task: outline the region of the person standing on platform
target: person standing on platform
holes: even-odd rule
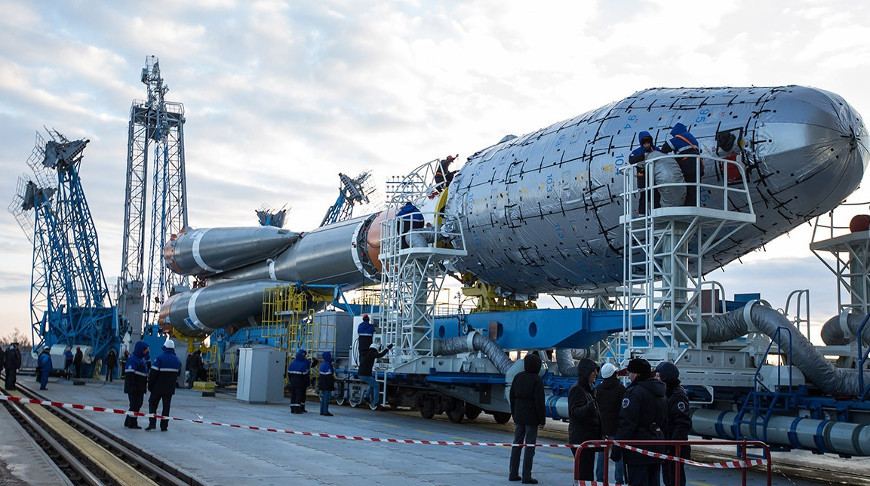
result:
[[[629,158],[629,163],[633,165],[641,164],[636,171],[638,194],[638,215],[646,215],[646,201],[647,203],[646,184],[645,167],[644,163],[647,155],[655,151],[659,151],[659,148],[654,145],[652,135],[646,131],[641,131],[638,135],[638,139],[640,146],[631,152]],[[659,207],[660,203],[660,194],[656,191],[650,197],[654,208]]]
[[[181,363],[175,352],[175,342],[168,338],[162,347],[162,354],[155,359],[150,370],[148,380],[148,388],[150,392],[149,402],[149,414],[155,414],[159,403],[162,401],[161,416],[170,416],[171,398],[174,394],[178,378],[182,371]],[[149,431],[156,429],[156,418],[149,416],[149,424],[145,430]],[[160,419],[160,431],[168,431],[168,419]]]
[[[665,154],[674,152],[674,157],[683,173],[686,184],[686,193],[683,206],[698,206],[697,195],[697,184],[704,175],[704,168],[703,161],[694,156],[701,154],[697,139],[690,133],[685,125],[677,122],[669,133],[673,136],[661,148],[661,152]]]
[[[10,344],[5,353],[5,387],[7,391],[11,391],[16,390],[17,376],[17,372],[21,365],[21,355],[17,341]]]
[[[665,395],[665,385],[653,377],[650,363],[643,359],[632,359],[627,366],[628,376],[632,383],[627,387],[622,401],[618,428],[614,440],[664,440],[663,430],[667,420],[667,401]],[[612,449],[611,458],[616,461],[623,456],[627,472],[626,482],[634,486],[660,486],[660,460],[638,453],[617,448]],[[659,453],[664,452],[664,448],[659,446],[644,446],[644,450]]]
[[[327,351],[322,354],[323,363],[319,367],[319,376],[317,381],[317,385],[321,395],[320,415],[325,416],[333,416],[328,409],[334,387],[334,373],[333,360],[331,352]]]
[[[310,367],[310,362],[307,358],[307,350],[299,349],[294,359],[288,367],[288,371],[291,403],[291,413],[298,414],[305,413],[306,392]]]
[[[71,379],[73,375],[72,370],[72,366],[74,358],[73,354],[71,350],[71,346],[67,346],[64,351],[64,373],[67,380]]]
[[[39,372],[40,390],[46,390],[49,376],[52,371],[52,362],[49,348],[45,347],[39,357],[37,363],[37,369]]]
[[[83,357],[83,354],[80,347],[77,347],[75,355],[73,360],[73,364],[75,371],[75,378],[81,378],[81,373]]]
[[[603,434],[605,439],[613,439],[618,428],[621,405],[625,389],[624,385],[620,382],[616,366],[611,363],[605,363],[601,368],[602,381],[596,388],[595,398],[597,402],[601,417]],[[604,471],[607,467],[608,459],[603,451],[598,453],[598,459],[596,469],[596,481],[604,482]],[[621,459],[615,463],[613,480],[620,485],[624,480],[624,465]]]
[[[373,341],[373,336],[376,331],[375,326],[370,321],[370,317],[368,314],[364,314],[360,323],[357,328],[358,339],[357,354],[357,361],[371,345]]]
[[[125,365],[125,378],[124,391],[128,396],[129,407],[128,410],[132,412],[139,412],[144,400],[144,396],[148,386],[148,379],[147,368],[144,361],[148,346],[144,341],[140,341],[135,344],[133,353],[127,359]],[[141,429],[136,416],[126,415],[124,426],[128,428],[137,429]]]
[[[537,428],[543,428],[546,422],[544,391],[542,379],[539,375],[542,363],[538,354],[530,353],[523,358],[524,371],[517,374],[513,379],[510,390],[509,401],[515,426],[515,432],[513,444],[535,444],[537,440]],[[536,484],[539,482],[531,476],[536,447],[526,447],[523,459],[522,476],[519,475],[520,455],[524,447],[514,446],[511,450],[509,469],[509,481],[520,481],[524,484]]]
[[[667,423],[663,429],[665,440],[688,440],[688,435],[691,430],[692,422],[689,412],[689,402],[686,392],[680,384],[679,371],[675,364],[664,361],[655,366],[656,377],[666,385],[666,393],[668,408],[668,416]],[[668,461],[662,467],[662,478],[665,486],[675,486],[675,467],[680,469],[680,486],[686,486],[685,468],[683,463]],[[681,447],[679,457],[687,459],[691,457],[691,448],[688,444]],[[676,452],[675,446],[668,446],[665,452],[669,455],[674,456]]]
[[[376,359],[383,357],[393,348],[393,343],[389,344],[383,351],[379,351],[378,345],[374,342],[360,357],[360,361],[358,371],[358,378],[370,386],[363,396],[363,401],[368,400],[370,404],[380,404],[380,399],[379,392],[380,386],[373,373],[373,369]]]
[[[593,360],[585,358],[580,360],[577,366],[578,380],[570,389],[568,395],[568,412],[569,416],[568,439],[570,444],[579,445],[588,440],[598,440],[602,439],[601,417],[592,387],[598,378],[598,366]],[[578,479],[593,481],[594,477],[595,456],[597,449],[590,448],[580,449],[572,447],[572,452],[575,456],[579,453],[579,474]]]
[[[1,345],[0,347],[0,372],[4,372],[3,371],[5,367],[5,352],[2,347]]]
[[[113,382],[113,377],[115,369],[118,363],[117,360],[117,355],[113,349],[108,352],[105,363],[106,363],[106,381]]]

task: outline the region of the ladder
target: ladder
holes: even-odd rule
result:
[[[623,297],[626,303],[623,329],[624,361],[653,348],[665,348],[674,356],[683,343],[696,349],[701,346],[701,289],[704,270],[703,261],[705,254],[746,226],[756,221],[742,165],[735,161],[714,157],[693,155],[698,173],[702,163],[721,163],[723,169],[740,171],[740,181],[717,177],[713,182],[709,177],[700,182],[663,182],[656,177],[659,164],[674,163],[670,156],[652,158],[645,162],[646,189],[637,190],[635,165],[624,169],[625,190],[623,194],[624,212],[619,221],[623,224],[625,246],[624,259]],[[695,185],[695,201],[693,205],[653,208],[654,191],[672,189],[683,185]],[[639,312],[645,313],[646,325],[643,329],[631,329],[629,316]],[[642,197],[648,202],[646,214],[636,214],[637,200]]]
[[[379,259],[382,265],[380,320],[382,345],[395,344],[389,359],[389,366],[381,368],[388,372],[399,366],[434,355],[433,328],[436,304],[446,275],[445,264],[452,259],[466,255],[463,230],[458,219],[439,211],[420,211],[417,217],[422,216],[424,227],[407,230],[411,225],[403,225],[403,219],[413,216],[395,217],[399,207],[406,201],[425,201],[434,188],[433,167],[436,160],[422,166],[400,180],[388,185],[390,202],[380,228],[381,234]],[[385,400],[387,372],[381,378],[384,392],[381,397]]]

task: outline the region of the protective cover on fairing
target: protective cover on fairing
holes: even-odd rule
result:
[[[716,155],[716,132],[732,131],[743,143],[746,177],[758,221],[743,229],[704,260],[704,273],[723,265],[835,206],[858,187],[868,161],[867,131],[859,115],[838,95],[813,88],[791,86],[768,88],[709,88],[649,89],[580,116],[498,144],[472,155],[451,184],[445,211],[458,217],[465,227],[467,255],[454,266],[498,287],[502,295],[589,289],[619,284],[622,279],[623,231],[618,219],[623,213],[623,178],[621,174],[641,130],[651,132],[658,147],[668,141],[673,124],[684,123],[698,140],[703,154]],[[703,181],[711,182],[723,178],[721,167],[708,160]]]

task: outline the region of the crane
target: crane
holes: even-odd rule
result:
[[[33,172],[19,178],[17,191],[9,208],[33,245],[33,264],[30,302],[33,345],[34,350],[61,345],[59,349],[53,349],[51,354],[60,355],[66,345],[85,346],[86,365],[94,358],[104,358],[109,349],[118,347],[120,335],[116,309],[112,304],[108,288],[100,262],[97,232],[81,183],[79,171],[88,139],[70,140],[56,130],[49,130],[48,141],[37,132],[35,146],[27,162]]]

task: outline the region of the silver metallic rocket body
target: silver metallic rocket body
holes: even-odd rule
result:
[[[359,260],[357,240],[362,226],[373,217],[369,215],[339,222],[318,228],[310,232],[302,234],[296,243],[273,259],[223,273],[213,279],[209,284],[215,284],[226,281],[265,280],[288,282],[296,282],[308,285],[337,285],[348,288],[355,288],[380,281],[368,277],[362,270]]]
[[[234,281],[226,284],[203,287],[170,296],[162,307],[160,314],[160,323],[165,331],[173,328],[181,334],[186,336],[205,337],[215,330],[244,320],[253,315],[260,316],[265,289],[284,283],[271,280]]]
[[[464,227],[468,255],[452,263],[456,270],[473,274],[505,296],[526,297],[542,292],[572,292],[622,284],[623,230],[618,220],[623,214],[623,172],[641,131],[650,131],[658,147],[665,143],[674,124],[682,122],[698,140],[703,154],[716,155],[716,132],[732,131],[745,142],[744,164],[757,222],[738,231],[704,260],[705,273],[725,264],[835,206],[858,187],[869,159],[867,131],[858,114],[839,96],[818,89],[792,86],[769,88],[710,88],[650,89],[569,120],[479,151],[470,157],[449,186],[444,212],[457,218]],[[338,285],[347,290],[380,281],[380,223],[390,215],[378,213],[324,226],[302,235],[273,258],[243,247],[233,248],[240,253],[258,253],[253,262],[229,269],[229,255],[202,248],[208,234],[202,235],[198,252],[213,251],[216,260],[203,259],[207,266],[226,270],[206,275],[207,288],[180,294],[164,305],[161,322],[183,334],[197,335],[226,326],[260,311],[263,288],[289,282],[311,285]],[[181,255],[176,249],[175,260],[188,269],[207,269],[191,255]],[[703,181],[712,182],[724,176],[719,166],[708,160]]]
[[[176,274],[200,276],[214,274],[271,258],[297,241],[300,235],[285,229],[273,227],[256,227],[252,228],[210,228],[190,230],[178,236],[164,247],[164,257],[167,264]]]
[[[474,154],[456,175],[450,187],[445,212],[458,217],[465,226],[467,256],[453,264],[458,271],[466,271],[497,287],[502,295],[584,290],[621,284],[622,277],[623,230],[618,221],[623,212],[623,177],[620,169],[627,165],[630,152],[638,146],[638,132],[649,131],[659,147],[672,137],[668,134],[675,123],[682,122],[698,140],[703,154],[716,154],[716,132],[732,130],[745,140],[747,178],[758,222],[742,230],[704,260],[705,273],[725,264],[835,206],[858,187],[869,159],[867,132],[858,114],[839,96],[821,90],[792,86],[773,88],[650,89],[575,118],[496,145]],[[707,163],[704,181],[722,178],[721,170]]]

